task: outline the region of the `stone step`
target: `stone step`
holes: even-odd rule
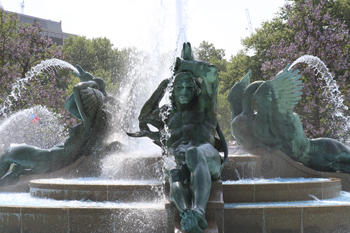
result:
[[[22,176],[17,184],[4,187],[0,187],[0,192],[29,192],[29,184],[31,180],[39,179],[64,178],[69,179],[83,177],[97,177],[101,176],[106,177],[111,177],[117,179],[142,180],[149,180],[162,179],[162,168],[163,164],[161,156],[151,156],[139,157],[135,156],[131,157],[121,156],[111,156],[107,158],[103,158],[103,156],[82,156],[82,157],[69,166],[52,173]],[[259,167],[260,156],[246,155],[229,155],[228,161],[222,172],[222,180],[237,180],[241,178],[251,178],[260,177],[259,172],[260,170],[255,168]]]
[[[327,199],[337,197],[340,195],[341,189],[341,179],[335,178],[331,178],[329,179],[310,179],[311,181],[307,179],[301,179],[306,181],[304,182],[294,182],[262,183],[239,183],[236,181],[229,181],[223,182],[223,194],[225,203],[241,203],[276,202],[295,201],[314,200],[314,197],[321,199]],[[284,179],[279,179],[283,181]]]
[[[46,201],[43,199],[36,204],[42,206],[20,206],[0,205],[0,232],[32,232],[39,233],[50,232],[59,233],[57,232],[68,233],[74,232],[83,233],[95,233],[99,232],[104,233],[121,233],[163,232],[166,227],[165,221],[167,213],[164,207],[164,202],[159,204],[155,203],[141,203],[129,205],[124,203],[113,203],[109,202],[101,204],[96,204],[91,207],[91,202],[78,206],[69,206],[73,201],[53,201],[55,203],[48,206],[41,204]]]
[[[91,180],[82,178],[83,179],[50,179],[32,180],[30,183],[30,195],[34,197],[45,198],[49,198],[57,200],[88,200],[100,202],[106,201],[131,202],[148,202],[163,199],[163,185],[161,181],[153,180],[146,181],[144,180],[101,180],[95,179]]]
[[[288,232],[345,232],[350,232],[350,217],[349,213],[350,209],[350,202],[339,205],[327,205],[317,204],[306,206],[298,206],[290,205],[280,206],[279,203],[273,203],[273,205],[264,206],[251,204],[252,205],[236,204],[225,204],[225,218],[224,220],[225,232],[263,233]]]

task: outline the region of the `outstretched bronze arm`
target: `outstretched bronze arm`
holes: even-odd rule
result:
[[[126,134],[132,137],[148,137],[153,140],[156,145],[161,146],[160,137],[160,132],[164,127],[160,114],[162,110],[165,110],[168,106],[159,107],[160,102],[164,96],[166,88],[169,83],[170,79],[164,79],[160,84],[151,96],[146,102],[142,108],[139,117],[139,125],[140,131],[135,133],[128,133]],[[147,124],[151,124],[158,129],[158,132],[152,132],[149,128]]]
[[[160,110],[159,105],[160,102],[164,96],[166,88],[170,81],[169,79],[164,79],[148,100],[146,102],[142,108],[140,112],[139,118],[139,124],[140,130],[149,130],[149,128],[146,124],[151,124],[152,125],[158,129],[163,128],[162,125],[161,120],[159,116],[159,110]],[[158,114],[154,114],[154,113],[158,113]]]

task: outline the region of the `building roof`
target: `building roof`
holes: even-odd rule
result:
[[[35,22],[39,22],[41,26],[44,30],[52,32],[63,33],[61,25],[61,20],[60,22],[54,21],[49,20],[31,16],[17,13],[8,11],[4,11],[7,13],[13,13],[19,16],[21,18],[19,18],[21,23],[27,23],[32,24]]]

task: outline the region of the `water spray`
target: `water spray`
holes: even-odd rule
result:
[[[327,98],[328,98],[333,106],[332,117],[333,121],[331,123],[333,130],[336,126],[336,122],[339,118],[346,123],[342,130],[345,132],[350,130],[349,116],[344,116],[344,111],[349,108],[343,104],[344,100],[343,96],[342,96],[338,86],[332,75],[329,70],[323,62],[317,57],[310,55],[304,55],[297,59],[292,64],[289,68],[290,69],[295,65],[299,63],[305,63],[317,71],[316,75],[320,73],[321,77],[317,79],[325,81],[326,85],[322,87],[324,90],[322,94]]]
[[[68,68],[72,70],[73,70],[73,72],[79,73],[79,71],[72,65],[62,60],[54,58],[55,59],[51,59],[43,61],[39,64],[34,67],[32,67],[30,71],[28,71],[23,79],[19,78],[12,84],[12,88],[11,92],[6,98],[4,102],[2,107],[0,109],[0,114],[2,114],[6,116],[7,113],[9,108],[13,105],[12,103],[12,99],[16,101],[20,98],[22,88],[23,89],[25,89],[25,84],[29,83],[36,75],[38,75],[44,71],[54,71],[58,69]]]

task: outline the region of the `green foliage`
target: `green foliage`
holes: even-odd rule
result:
[[[199,48],[196,48],[195,51],[195,55],[198,60],[209,62],[212,60],[221,60],[224,58],[225,54],[225,53],[224,49],[216,49],[212,43],[209,44],[208,42],[204,41],[199,45]]]
[[[225,93],[230,90],[231,87],[242,78],[249,71],[251,63],[251,60],[249,56],[245,55],[243,51],[241,51],[236,55],[231,57],[230,61],[226,63],[226,70],[220,73],[220,78],[221,82],[219,84],[219,92],[221,93]]]
[[[32,78],[20,91],[16,91],[18,99],[12,98],[10,94],[13,89],[13,85],[17,79],[22,80],[26,77],[26,73],[32,68],[44,60],[52,58],[64,59],[60,48],[53,44],[51,40],[42,35],[42,30],[38,22],[32,25],[19,23],[18,16],[11,13],[7,14],[0,6],[0,106],[4,108],[0,115],[8,112],[26,108],[45,103],[48,108],[52,109],[61,114],[64,110],[63,106],[65,93],[65,88],[67,84],[64,76],[59,77],[55,71],[49,72],[45,72]]]
[[[231,133],[231,127],[230,122],[234,119],[231,119],[231,112],[229,104],[227,100],[227,96],[230,89],[236,82],[240,81],[249,70],[250,64],[251,62],[250,57],[244,54],[242,50],[236,55],[231,57],[230,61],[227,62],[225,71],[224,71],[219,74],[220,78],[218,100],[218,118],[220,122],[222,129],[227,140],[233,140]]]
[[[279,42],[273,44],[266,51],[266,55],[269,59],[263,63],[262,68],[264,70],[266,77],[272,77],[288,63],[292,62],[303,55],[309,54],[317,57],[325,63],[334,77],[340,90],[342,90],[347,102],[349,101],[348,95],[348,83],[346,80],[348,76],[349,64],[349,54],[350,38],[347,27],[328,12],[330,8],[335,2],[322,0],[321,1],[299,0],[292,5],[286,5],[282,15],[289,18],[285,24],[293,31],[294,35],[291,41],[288,37],[286,39],[282,38]],[[347,123],[345,119],[335,117],[333,113],[341,110],[337,107],[339,103],[335,103],[331,98],[326,98],[323,94],[326,84],[321,78],[320,74],[316,74],[310,67],[301,64],[295,68],[299,68],[303,77],[303,94],[302,98],[294,109],[300,116],[304,130],[308,137],[329,137],[336,138],[341,140],[340,135],[344,133],[344,127]]]
[[[84,36],[77,36],[75,37],[69,37],[65,42],[63,48],[63,52],[70,57],[70,62],[75,65],[79,64],[82,68],[97,77],[103,78],[106,82],[108,91],[113,94],[117,93],[121,80],[123,80],[130,70],[130,63],[131,49],[126,49],[118,50],[117,48],[113,48],[113,45],[109,39],[105,38],[97,38],[89,39]],[[77,83],[75,78],[71,75],[71,79],[67,94],[70,94],[73,86]]]
[[[294,33],[286,24],[286,20],[282,17],[282,13],[281,15],[277,16],[270,21],[266,21],[261,23],[261,28],[256,29],[255,33],[249,37],[242,40],[242,43],[244,47],[244,52],[247,53],[252,50],[254,51],[254,55],[249,58],[250,62],[249,61],[250,68],[252,71],[252,81],[262,80],[263,74],[261,68],[263,63],[267,61],[266,52],[272,45],[277,43],[283,38],[287,42],[293,41]]]
[[[224,93],[218,93],[217,106],[217,115],[219,124],[223,134],[224,134],[226,141],[233,140],[233,137],[231,133],[231,125],[230,127],[231,119],[231,113],[229,104],[227,100],[227,96],[228,92]]]
[[[332,0],[334,1],[326,1],[331,3],[329,8],[329,12],[331,16],[337,18],[341,21],[345,21],[346,25],[348,25],[348,29],[349,28],[350,22],[350,0],[338,0],[336,1]]]

